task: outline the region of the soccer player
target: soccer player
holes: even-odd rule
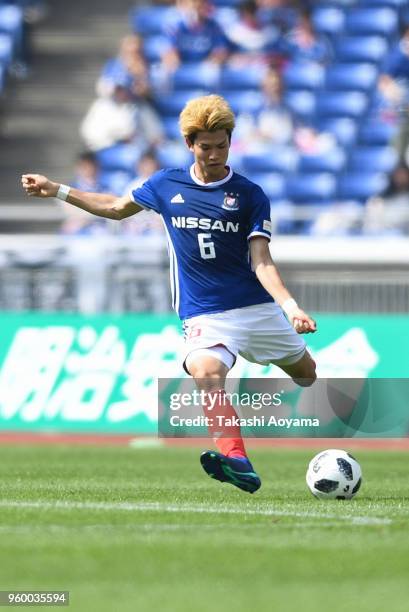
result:
[[[184,367],[207,397],[220,397],[213,408],[213,415],[236,416],[235,410],[223,395],[226,376],[239,354],[251,362],[277,365],[300,385],[307,386],[315,381],[315,365],[300,334],[314,332],[317,324],[297,304],[286,288],[270,255],[269,244],[271,237],[270,203],[261,188],[229,167],[227,161],[235,118],[227,102],[220,96],[210,95],[188,101],[180,116],[180,127],[187,145],[194,155],[194,162],[190,168],[160,170],[129,195],[119,198],[113,195],[89,193],[54,182],[39,174],[22,175],[22,185],[28,195],[38,197],[56,197],[98,216],[121,220],[148,208],[161,215],[168,236],[170,260],[170,276],[174,307],[183,321],[185,334],[185,354]],[[208,427],[219,451],[205,451],[201,456],[201,463],[205,471],[212,477],[252,493],[260,487],[261,483],[247,456],[239,427],[216,427]],[[210,402],[202,408],[210,410]]]

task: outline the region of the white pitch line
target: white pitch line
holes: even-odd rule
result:
[[[256,508],[235,508],[223,506],[200,506],[185,504],[164,504],[153,502],[141,502],[137,503],[123,502],[95,502],[89,501],[85,502],[55,501],[28,501],[0,500],[0,507],[19,508],[33,508],[67,510],[95,510],[112,511],[147,512],[189,513],[204,514],[231,514],[265,516],[271,516],[294,517],[308,519],[328,519],[348,522],[357,525],[388,525],[392,523],[392,519],[367,516],[340,516],[336,514],[302,511],[292,511]]]

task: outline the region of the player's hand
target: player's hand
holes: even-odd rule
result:
[[[28,196],[38,197],[45,198],[52,197],[56,197],[59,187],[59,183],[52,182],[46,177],[42,175],[38,174],[23,174],[21,180],[22,186]]]
[[[317,330],[317,326],[315,320],[314,320],[300,308],[296,308],[289,317],[290,321],[297,333],[301,334],[306,333],[313,333]]]

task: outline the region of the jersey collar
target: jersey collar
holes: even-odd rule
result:
[[[190,168],[190,175],[193,181],[197,184],[203,187],[214,187],[219,186],[225,183],[230,180],[233,174],[233,171],[231,167],[229,167],[229,171],[226,177],[218,181],[207,183],[205,183],[198,179],[195,174],[194,169],[194,164],[192,164]]]

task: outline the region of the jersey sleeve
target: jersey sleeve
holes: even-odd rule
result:
[[[271,238],[272,227],[271,218],[270,204],[269,200],[261,188],[256,185],[251,195],[249,226],[247,238],[249,239],[255,236],[264,236],[270,240]]]
[[[161,200],[158,194],[160,193],[158,188],[160,184],[163,175],[163,171],[159,171],[147,180],[142,186],[131,191],[130,194],[131,199],[137,204],[148,210],[152,210],[160,214],[161,212]]]

